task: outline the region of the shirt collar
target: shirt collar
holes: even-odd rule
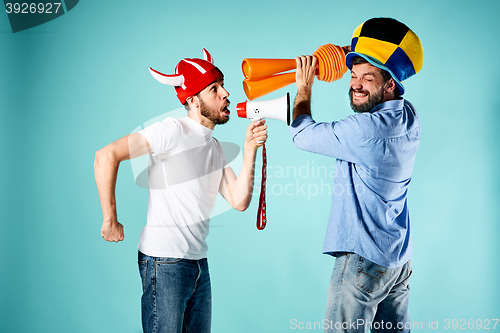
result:
[[[397,100],[392,100],[381,103],[374,107],[370,113],[387,110],[387,109],[394,110],[399,110],[403,109],[404,105],[404,99],[395,99]]]

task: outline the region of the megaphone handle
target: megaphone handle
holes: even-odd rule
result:
[[[263,148],[262,152],[263,162],[262,172],[261,189],[260,194],[258,211],[257,218],[257,230],[263,230],[267,224],[266,207],[266,183],[267,173],[266,169],[267,165],[267,156],[265,147],[265,143],[262,147]]]
[[[250,119],[253,121],[259,121],[264,118],[259,117],[255,117]],[[258,144],[265,142],[263,141],[256,141],[258,143],[260,143]]]

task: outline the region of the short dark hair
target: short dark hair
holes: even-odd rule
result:
[[[351,61],[352,65],[356,65],[360,64],[369,63],[365,58],[358,56],[354,56]],[[392,77],[390,73],[387,71],[383,70],[379,68],[380,70],[380,72],[385,82],[386,82],[393,78]],[[400,92],[398,87],[396,83],[395,91],[394,89],[395,97],[398,98],[400,97]]]

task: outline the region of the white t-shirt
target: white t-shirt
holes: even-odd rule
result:
[[[206,238],[209,232],[210,215],[214,207],[224,168],[228,166],[223,150],[219,142],[212,137],[213,131],[187,117],[177,119],[169,118],[151,125],[139,132],[150,144],[154,152],[150,157],[148,172],[149,182],[149,193],[147,223],[140,235],[139,251],[150,256],[195,259],[205,258],[207,250]]]

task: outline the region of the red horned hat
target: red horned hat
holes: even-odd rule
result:
[[[220,78],[223,78],[223,74],[217,67],[213,65],[213,59],[209,52],[205,49],[203,49],[204,59],[194,58],[190,58],[182,59],[177,65],[175,69],[175,74],[171,75],[164,74],[155,70],[150,67],[149,70],[155,79],[164,84],[174,86],[181,104],[185,104],[187,98],[198,93],[210,84]]]

